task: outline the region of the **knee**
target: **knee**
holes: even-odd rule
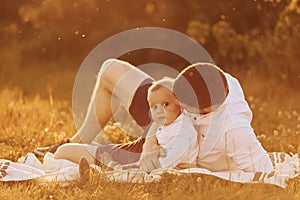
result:
[[[108,59],[103,62],[99,71],[99,73],[103,73],[109,68],[113,65],[118,62],[118,60],[113,58],[109,58],[111,59]]]
[[[104,86],[102,85],[106,86],[106,84],[113,85],[118,81],[120,77],[121,77],[126,73],[133,68],[133,66],[127,62],[116,59],[109,59],[105,61],[104,61],[98,74],[98,80],[101,80],[101,85]]]
[[[126,62],[121,60],[115,59],[111,58],[113,59],[108,59],[103,62],[99,71],[99,76],[103,76],[105,77],[110,75],[113,74],[109,72],[120,72],[118,73],[127,72],[131,67],[131,65],[130,64]]]

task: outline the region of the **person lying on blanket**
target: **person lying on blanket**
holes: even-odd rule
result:
[[[196,167],[196,160],[199,149],[197,138],[198,134],[193,124],[192,120],[183,113],[179,102],[172,91],[172,88],[174,80],[168,77],[164,77],[163,79],[153,82],[151,87],[148,90],[148,94],[147,99],[150,109],[151,116],[153,121],[158,124],[158,129],[155,135],[157,140],[157,144],[161,147],[160,152],[159,162],[162,169],[175,168],[179,165],[181,168],[182,166],[189,167]],[[108,169],[119,169],[138,168],[139,166],[139,162],[127,165],[121,165],[115,161],[107,154],[102,154],[101,158],[100,165]],[[80,166],[83,166],[81,158]]]
[[[161,167],[159,160],[160,154],[155,134],[158,129],[157,124],[152,122],[151,118],[148,114],[150,109],[147,101],[148,89],[154,81],[152,77],[127,62],[115,59],[109,59],[102,64],[84,122],[76,134],[70,139],[71,143],[63,145],[55,152],[59,145],[55,145],[50,148],[39,148],[36,152],[42,153],[49,150],[55,153],[55,158],[64,158],[78,163],[81,156],[85,156],[90,163],[94,162],[94,158],[98,158],[105,152],[109,153],[113,159],[121,164],[125,164],[140,161],[140,168],[148,172]],[[207,63],[195,63],[185,68],[174,80],[173,92],[184,108],[183,112],[192,119],[198,133],[198,142],[200,147],[197,157],[197,166],[212,171],[231,171],[238,170],[250,172],[271,172],[273,168],[270,158],[257,139],[251,125],[252,113],[244,97],[243,91],[239,83],[236,79],[213,64]],[[113,116],[115,108],[118,104],[114,104],[114,101],[122,104],[144,131],[142,137],[136,141],[122,145],[103,145],[95,146],[89,145],[95,137],[103,128],[109,119]],[[85,144],[75,144],[77,142]]]

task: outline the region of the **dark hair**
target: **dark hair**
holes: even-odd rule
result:
[[[191,107],[195,108],[199,108],[199,112],[203,109],[223,103],[226,97],[227,91],[227,83],[226,78],[224,73],[221,69],[214,65],[209,63],[197,63],[187,67],[176,77],[173,88],[173,91],[179,101]]]

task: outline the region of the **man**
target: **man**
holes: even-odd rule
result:
[[[173,89],[174,93],[187,111],[189,116],[193,119],[198,132],[200,150],[197,159],[197,165],[213,171],[227,171],[238,170],[256,172],[269,172],[273,170],[271,162],[266,152],[256,138],[251,126],[252,114],[247,103],[244,98],[243,92],[237,80],[214,65],[206,63],[196,63],[183,70],[175,80]],[[126,62],[115,59],[110,59],[104,62],[100,70],[85,120],[82,126],[70,141],[89,144],[105,125],[108,120],[112,117],[117,106],[121,103],[144,130],[143,136],[139,140],[123,145],[105,145],[95,146],[80,144],[66,144],[61,146],[55,154],[55,158],[64,158],[78,162],[82,155],[86,157],[90,163],[96,158],[100,159],[102,153],[106,152],[110,153],[113,159],[122,164],[133,162],[140,160],[141,169],[148,171],[161,167],[158,160],[159,150],[155,137],[157,125],[151,122],[147,100],[147,92],[153,80],[150,76]]]

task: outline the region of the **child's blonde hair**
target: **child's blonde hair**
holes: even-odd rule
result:
[[[148,94],[152,91],[158,90],[159,88],[164,87],[168,89],[173,93],[173,89],[174,79],[173,79],[169,77],[163,77],[163,78],[157,81],[154,81],[151,86],[150,86],[148,90]]]

